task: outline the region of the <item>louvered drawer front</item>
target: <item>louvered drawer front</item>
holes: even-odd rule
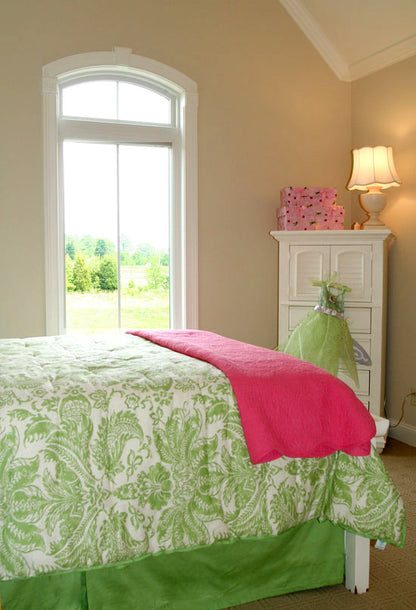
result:
[[[290,299],[309,300],[319,298],[320,288],[312,284],[312,280],[321,280],[329,275],[329,249],[324,249],[318,246],[291,246],[289,249],[290,254],[289,263],[290,267],[289,274],[289,291]]]
[[[331,272],[335,271],[339,282],[348,286],[352,291],[345,293],[345,302],[352,301],[363,301],[370,302],[372,294],[372,275],[371,271],[372,265],[372,246],[361,245],[354,248],[346,246],[331,246]]]

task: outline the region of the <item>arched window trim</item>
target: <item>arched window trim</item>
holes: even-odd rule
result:
[[[180,225],[172,236],[175,256],[171,270],[175,287],[171,304],[174,314],[171,324],[173,328],[198,328],[198,258],[197,203],[197,116],[198,96],[195,82],[176,70],[155,60],[132,54],[130,49],[115,47],[113,52],[88,53],[70,56],[53,62],[43,67],[44,158],[45,240],[45,287],[46,335],[54,335],[64,333],[65,305],[64,230],[62,196],[59,178],[61,174],[59,145],[63,130],[71,128],[78,119],[66,119],[61,131],[57,118],[59,114],[59,88],[61,84],[101,74],[124,75],[136,82],[145,82],[156,90],[164,91],[177,98],[176,133],[180,133],[180,170],[173,184],[175,195],[173,199],[177,207],[174,211],[174,217],[180,220]],[[149,142],[160,136],[160,129],[172,130],[172,126],[157,125],[153,130],[151,124],[136,124],[133,128],[146,131]],[[124,132],[128,142],[127,130],[132,129],[132,125],[126,126],[122,121],[112,122],[109,127],[114,129],[115,136]],[[86,120],[94,131],[93,121]]]

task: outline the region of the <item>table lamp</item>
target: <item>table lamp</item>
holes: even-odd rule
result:
[[[362,208],[366,211],[369,217],[362,225],[362,229],[384,229],[388,227],[379,219],[379,215],[386,205],[386,197],[382,190],[394,186],[399,186],[401,183],[394,165],[392,147],[388,146],[377,146],[375,147],[365,147],[353,150],[353,164],[351,177],[347,186],[348,190],[353,190],[368,191],[360,195],[360,200]]]

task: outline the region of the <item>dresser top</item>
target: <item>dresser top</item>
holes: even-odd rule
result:
[[[307,243],[311,244],[318,243],[345,243],[349,244],[354,243],[359,243],[363,244],[384,241],[393,236],[389,229],[384,229],[380,230],[326,230],[304,231],[271,231],[270,235],[279,242],[284,242],[299,243],[303,244]]]

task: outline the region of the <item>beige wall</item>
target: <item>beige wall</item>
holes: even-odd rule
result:
[[[396,420],[400,417],[402,399],[412,388],[416,388],[416,186],[416,56],[365,78],[356,81],[352,86],[352,131],[354,147],[369,146],[384,144],[393,146],[396,167],[403,184],[400,188],[392,188],[386,192],[388,203],[383,215],[383,220],[396,236],[390,252],[389,294],[387,336],[387,362],[386,375],[387,407],[390,415]],[[416,408],[406,404],[404,423],[416,427]],[[354,196],[353,207],[353,216],[361,219],[364,215],[358,204],[358,197]]]
[[[275,214],[281,188],[288,185],[337,186],[341,203],[349,204],[350,196],[344,189],[349,170],[350,132],[350,84],[340,83],[276,0],[46,0],[21,0],[3,3],[0,24],[1,139],[0,216],[0,273],[2,289],[0,304],[0,337],[44,334],[42,135],[41,66],[62,57],[82,52],[112,50],[114,46],[132,47],[133,52],[171,65],[195,80],[199,88],[199,233],[200,327],[269,347],[276,344],[277,244],[267,233],[276,227]]]

